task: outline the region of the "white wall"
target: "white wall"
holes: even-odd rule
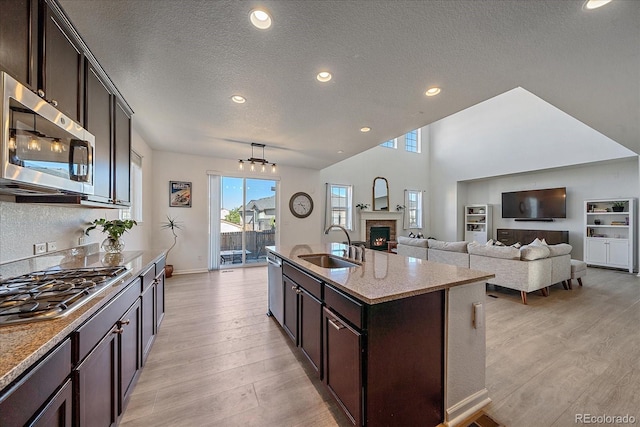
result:
[[[280,181],[278,206],[280,215],[276,218],[277,243],[286,246],[305,243],[314,244],[320,241],[321,202],[322,196],[318,175],[318,171],[279,165],[275,176],[269,173],[252,173],[245,170],[244,175],[240,174],[237,160],[214,158],[159,151],[154,151],[153,156],[153,182],[151,186],[153,213],[149,230],[152,235],[152,247],[165,250],[174,242],[170,231],[161,229],[161,224],[167,216],[174,217],[182,224],[182,229],[177,232],[179,241],[169,255],[168,261],[174,265],[175,274],[202,271],[206,271],[208,267],[209,229],[209,196],[208,173],[223,176],[241,176],[272,179]],[[192,182],[192,208],[169,207],[169,181],[183,181]],[[315,209],[308,218],[302,219],[295,218],[288,210],[289,197],[300,190],[309,193],[314,200]],[[219,189],[212,193],[219,198]]]
[[[542,230],[569,230],[569,243],[573,246],[572,258],[579,259],[583,257],[584,199],[638,197],[638,163],[636,159],[625,159],[615,161],[569,167],[545,171],[526,173],[468,182],[460,183],[461,192],[466,194],[465,204],[486,203],[493,205],[493,220],[494,228],[492,238],[496,238],[496,228],[512,228]],[[503,219],[501,212],[501,192],[548,188],[567,187],[567,219],[556,219],[552,222],[518,222],[512,219]]]
[[[562,169],[547,180],[557,186],[565,186],[564,182],[571,179],[573,171],[565,168],[576,165],[623,158],[637,158],[636,154],[627,149],[521,88],[513,90],[434,123],[423,129],[430,134],[430,189],[431,197],[428,234],[447,240],[461,239],[463,230],[461,209],[468,199],[468,190],[458,182],[537,171]],[[626,196],[637,197],[638,170],[632,175],[621,175],[625,179],[635,183],[635,190]],[[610,181],[605,177],[601,177],[605,182]],[[488,200],[474,200],[483,203]]]
[[[418,154],[405,151],[404,142],[404,136],[398,137],[398,148],[394,149],[378,146],[344,160],[320,171],[320,179],[323,193],[325,183],[353,185],[353,204],[363,203],[373,205],[373,181],[378,176],[386,178],[389,186],[389,197],[390,211],[396,212],[396,205],[404,205],[404,190],[423,190],[423,203],[425,210],[429,203],[428,185],[429,181],[428,165],[429,161],[429,143],[428,134],[422,133],[422,152]],[[323,242],[344,241],[343,233],[339,230],[332,230],[328,236],[323,235]],[[356,208],[356,213],[354,221],[354,231],[349,234],[356,241],[360,235],[360,222]],[[400,235],[408,235],[409,230],[398,230]],[[324,214],[323,212],[320,233],[324,227]],[[323,194],[321,210],[325,209],[325,202]]]

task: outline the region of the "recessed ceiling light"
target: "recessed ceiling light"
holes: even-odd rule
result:
[[[369,127],[363,127],[359,130],[364,133],[371,131],[370,130],[372,129]]]
[[[613,0],[587,0],[584,5],[583,8],[589,10],[591,10],[599,8],[611,2]]]
[[[253,9],[250,13],[249,17],[251,22],[256,28],[264,30],[270,28],[272,24],[272,19],[270,15],[265,10],[261,9]]]
[[[246,102],[246,100],[243,96],[237,95],[233,95],[231,98],[231,99],[233,102],[241,104]]]
[[[326,71],[321,71],[323,72],[318,73],[316,77],[317,80],[321,82],[327,82],[331,80],[332,76],[330,72]]]
[[[442,90],[438,87],[430,87],[425,93],[426,96],[434,96],[440,93],[441,91]]]

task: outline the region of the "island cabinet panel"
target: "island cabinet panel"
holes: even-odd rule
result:
[[[298,292],[299,290],[297,284],[287,277],[283,276],[284,311],[283,328],[296,345],[298,345]]]
[[[65,381],[71,372],[71,340],[67,339],[52,351],[0,396],[0,426],[20,426],[27,425],[29,420],[49,419],[51,413],[60,412],[67,415],[71,407],[71,399],[66,400],[69,396],[63,392],[62,402],[56,390],[63,390]],[[61,425],[69,425],[70,417]]]
[[[3,0],[0,5],[0,70],[5,71],[19,81],[32,88],[36,87],[34,68],[34,54],[37,50],[38,43],[37,36],[37,0]]]
[[[351,327],[334,312],[324,307],[323,314],[324,340],[324,381],[330,391],[354,425],[358,426],[362,425],[362,398],[363,394],[362,371],[363,367],[362,360],[363,341],[361,332]]]
[[[440,424],[444,417],[444,291],[437,291],[408,298],[367,306],[367,327],[366,414],[365,424],[372,425],[434,426]]]
[[[320,375],[322,363],[322,302],[302,288],[299,297],[299,346],[311,363],[315,371]]]

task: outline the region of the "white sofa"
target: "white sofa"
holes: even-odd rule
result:
[[[556,283],[564,283],[571,278],[571,262],[570,253],[572,248],[569,244],[547,245],[537,240],[520,248],[508,246],[496,246],[480,244],[476,242],[446,242],[429,239],[421,239],[409,238],[400,236],[398,240],[397,253],[400,255],[416,257],[432,261],[490,272],[495,275],[488,283],[520,291],[523,304],[527,303],[527,293],[539,290],[546,296],[548,292],[548,287]]]

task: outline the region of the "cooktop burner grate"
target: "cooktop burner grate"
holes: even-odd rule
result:
[[[116,281],[128,271],[125,267],[98,267],[94,268],[64,269],[38,271],[0,281],[0,325],[26,322],[56,318],[68,314],[74,309],[79,307],[90,298],[91,294],[104,286]]]

